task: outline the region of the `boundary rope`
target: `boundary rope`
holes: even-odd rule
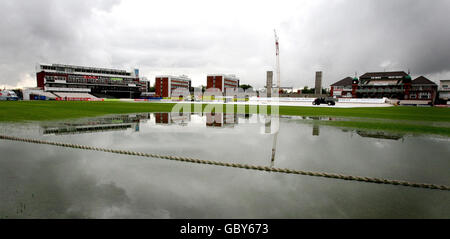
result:
[[[195,159],[195,158],[172,156],[130,151],[111,149],[82,145],[39,140],[35,139],[14,137],[12,136],[0,135],[0,139],[24,142],[30,143],[43,144],[63,147],[112,153],[118,154],[138,156],[143,157],[165,159],[169,160],[193,163],[200,164],[204,164],[245,169],[279,173],[292,174],[337,179],[370,183],[396,185],[420,188],[450,191],[450,187],[445,185],[440,185],[421,183],[417,183],[405,181],[384,179],[382,178],[366,177],[338,174],[322,172],[318,172],[287,169],[243,164],[235,163],[229,163],[217,161]]]

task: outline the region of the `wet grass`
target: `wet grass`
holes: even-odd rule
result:
[[[280,115],[317,116],[324,116],[346,118],[351,119],[346,121],[333,121],[322,123],[335,126],[376,130],[383,130],[424,134],[434,134],[450,136],[450,127],[445,123],[450,123],[450,109],[446,108],[426,107],[385,107],[361,108],[308,107],[280,106],[279,111]],[[26,101],[12,102],[0,101],[0,122],[15,122],[56,120],[98,116],[112,114],[117,114],[147,112],[170,112],[175,103],[138,103],[116,102],[75,102],[53,101]],[[444,125],[430,125],[434,122],[439,122]],[[371,122],[366,119],[376,119],[376,122]],[[195,111],[193,104],[190,111]],[[267,112],[271,111],[269,106]],[[223,111],[226,111],[225,105]],[[246,113],[249,107],[247,105]],[[236,113],[236,106],[234,110]]]
[[[165,112],[170,111],[174,104],[166,104],[152,103],[146,104],[119,102],[75,102],[53,101],[24,101],[12,102],[0,101],[0,121],[14,122],[33,121],[37,121],[56,120],[98,116],[112,114],[134,113],[143,112]]]
[[[338,108],[328,107],[324,108],[306,107],[281,106],[280,109],[280,114],[285,115],[321,116],[348,117],[366,118],[375,119],[405,120],[412,121],[444,122],[450,122],[450,108],[424,107],[410,107],[406,106],[396,107],[376,107],[346,108]]]
[[[322,121],[318,124],[354,129],[360,129],[372,131],[378,131],[398,133],[415,134],[428,134],[439,135],[443,136],[450,137],[450,127],[437,126],[433,126],[413,124],[392,122],[378,122],[356,121]]]

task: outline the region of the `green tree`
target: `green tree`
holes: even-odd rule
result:
[[[250,88],[254,88],[250,85],[248,84],[243,84],[238,87],[243,88],[241,89],[246,90]]]
[[[311,88],[310,90],[307,86],[305,86],[302,91],[302,94],[313,94],[315,92],[315,88]]]

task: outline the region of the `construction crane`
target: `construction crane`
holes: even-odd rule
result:
[[[275,28],[274,31],[275,38],[276,54],[276,66],[277,84],[277,85],[278,94],[281,88],[280,79],[280,67],[279,50],[279,39],[277,35]]]

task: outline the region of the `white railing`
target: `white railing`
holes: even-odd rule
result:
[[[91,92],[91,89],[89,88],[67,88],[53,87],[49,87],[45,86],[44,89],[46,91],[59,91],[76,92]]]
[[[338,98],[338,102],[341,103],[368,103],[381,104],[386,103],[386,99],[388,98],[380,98],[382,99],[374,98]]]

